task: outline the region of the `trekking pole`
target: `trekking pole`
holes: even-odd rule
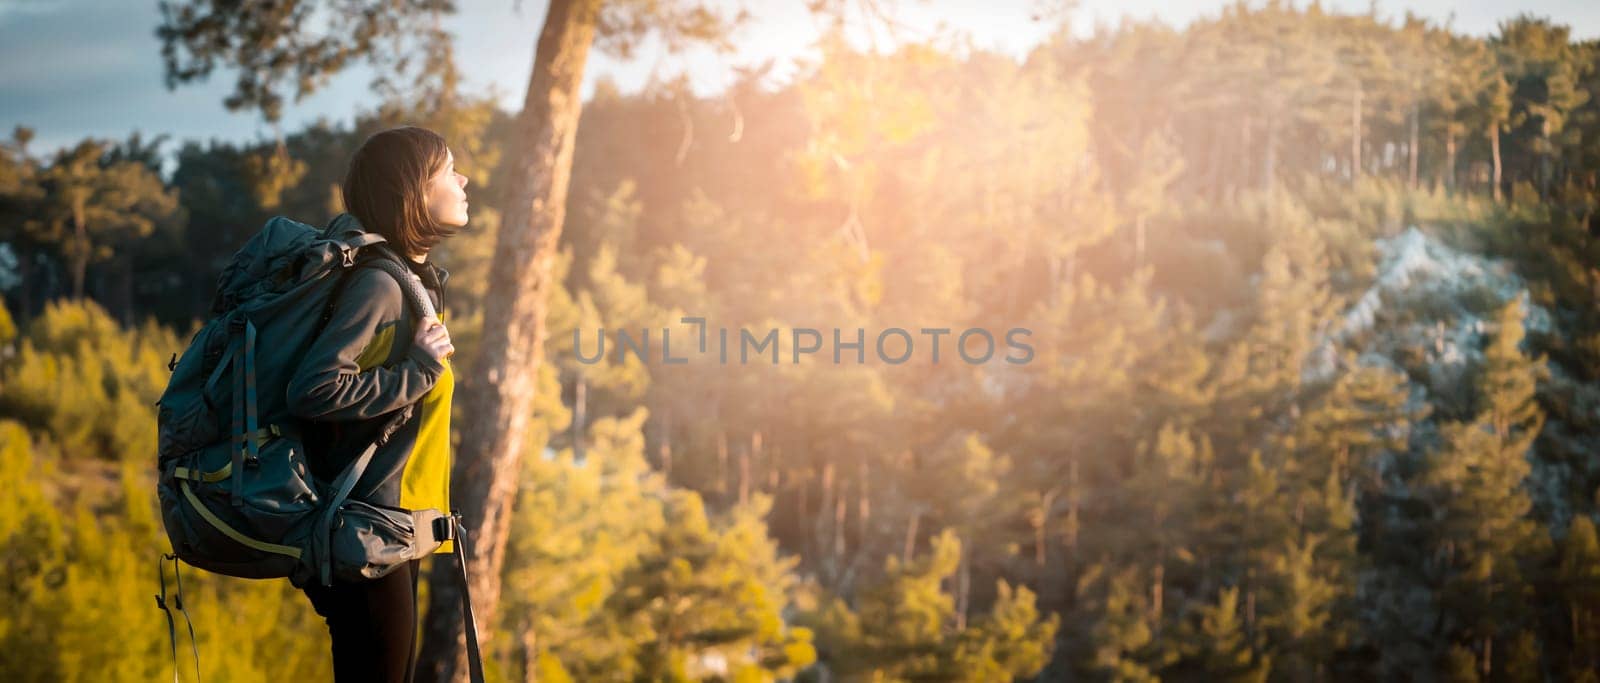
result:
[[[484,675],[474,612],[470,595],[470,583],[467,570],[466,558],[467,550],[465,546],[466,535],[460,512],[452,509],[451,515],[434,520],[436,538],[442,540],[453,539],[453,551],[461,581],[462,603],[468,653],[470,679],[472,683],[484,683]]]

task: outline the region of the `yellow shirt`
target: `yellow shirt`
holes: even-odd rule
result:
[[[433,508],[449,514],[449,486],[451,467],[450,416],[454,382],[452,364],[446,359],[440,359],[444,369],[433,387],[420,401],[419,429],[411,455],[402,474],[400,507],[413,510]],[[449,540],[437,552],[446,553],[451,551],[452,545]]]
[[[440,359],[443,370],[433,386],[419,401],[418,430],[401,477],[399,506],[409,510],[436,509],[449,514],[449,487],[452,458],[450,436],[450,417],[454,386],[453,367],[448,359]],[[371,340],[356,361],[363,371],[377,365],[391,355],[398,325],[385,325]],[[446,553],[452,552],[453,544],[448,540],[435,552]]]

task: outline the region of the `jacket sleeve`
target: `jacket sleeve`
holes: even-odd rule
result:
[[[415,330],[398,329],[406,305],[398,283],[389,273],[368,267],[346,276],[350,278],[335,304],[330,320],[312,345],[287,386],[287,404],[291,413],[299,418],[328,421],[361,420],[376,417],[416,402],[433,387],[444,367],[410,342]],[[408,344],[408,356],[387,367],[380,364],[364,370],[356,362],[384,325],[396,323],[394,344]]]

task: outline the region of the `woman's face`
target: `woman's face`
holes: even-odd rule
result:
[[[447,162],[441,170],[428,180],[425,186],[426,204],[430,216],[437,224],[455,227],[464,227],[468,221],[468,204],[464,190],[468,180],[465,176],[455,172],[453,154],[447,151]]]

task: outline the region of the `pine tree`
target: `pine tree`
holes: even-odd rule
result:
[[[1185,661],[1180,663],[1179,667],[1195,669],[1200,678],[1233,683],[1263,683],[1272,671],[1271,660],[1259,659],[1252,654],[1252,645],[1239,616],[1239,589],[1235,587],[1221,589],[1215,603],[1202,606],[1198,611],[1197,620],[1186,622],[1182,638]]]
[[[1526,572],[1546,550],[1544,537],[1529,516],[1531,501],[1523,483],[1530,473],[1529,450],[1544,420],[1535,398],[1538,380],[1545,375],[1544,359],[1528,359],[1519,348],[1523,335],[1521,302],[1515,299],[1500,310],[1477,384],[1479,417],[1472,422],[1447,424],[1441,428],[1442,445],[1430,456],[1421,483],[1435,514],[1432,566],[1447,626],[1456,644],[1471,649],[1483,677],[1515,661],[1495,663],[1493,645],[1502,638],[1511,638],[1530,617],[1531,582]]]
[[[1503,665],[1496,665],[1504,679],[1515,681],[1536,681],[1542,678],[1540,642],[1533,632],[1525,629],[1516,633],[1509,641]]]
[[[101,142],[86,140],[68,150],[63,150],[38,177],[45,191],[44,222],[52,239],[70,265],[73,298],[83,299],[88,264],[111,256],[111,245],[117,242],[139,238],[150,234],[156,222],[172,215],[177,209],[177,195],[165,188],[159,177],[144,164],[134,161],[107,161],[107,146]]]
[[[1385,527],[1361,518],[1379,512],[1373,502],[1384,500],[1390,491],[1383,473],[1407,452],[1409,433],[1426,414],[1409,406],[1407,378],[1396,371],[1346,358],[1347,367],[1326,391],[1314,399],[1281,443],[1286,453],[1284,484],[1297,533],[1276,550],[1270,572],[1276,596],[1265,605],[1266,617],[1279,636],[1270,641],[1281,653],[1275,660],[1278,667],[1302,678],[1328,674],[1330,663],[1368,639],[1357,618],[1363,608],[1359,580],[1384,558],[1358,549],[1358,535],[1377,536]],[[1310,630],[1305,625],[1319,621],[1323,624]]]
[[[663,501],[667,489],[660,476],[650,471],[644,456],[643,424],[648,414],[642,408],[623,418],[604,417],[589,425],[583,459],[577,458],[575,449],[566,448],[550,457],[530,458],[518,502],[504,580],[508,591],[501,619],[510,674],[564,667],[564,671],[586,671],[591,662],[617,661],[627,655],[629,644],[609,624],[604,606],[622,572],[633,566],[665,525]]]
[[[1498,70],[1493,62],[1493,55],[1483,41],[1456,34],[1452,31],[1433,28],[1428,34],[1431,49],[1439,55],[1428,83],[1428,101],[1436,115],[1428,127],[1443,137],[1444,159],[1438,166],[1439,183],[1452,192],[1457,186],[1460,144],[1473,128],[1469,117],[1475,102],[1489,85],[1488,78],[1498,77]]]
[[[35,254],[49,245],[47,230],[40,219],[44,190],[38,182],[39,163],[27,154],[26,145],[33,135],[32,129],[18,126],[14,129],[10,143],[0,143],[0,239],[10,246],[16,257],[19,282],[17,316],[25,320],[33,315],[38,276],[34,271]]]
[[[125,331],[94,301],[62,301],[51,304],[28,325],[16,356],[0,363],[0,416],[20,419],[37,431],[48,433],[71,458],[142,459],[155,441],[154,402],[165,386],[168,355],[183,347],[171,330],[152,325]]]
[[[1253,320],[1248,328],[1220,356],[1216,371],[1206,381],[1217,392],[1210,411],[1217,416],[1206,425],[1217,440],[1220,455],[1235,454],[1225,468],[1241,467],[1240,456],[1250,453],[1280,429],[1271,422],[1281,415],[1297,415],[1303,387],[1326,381],[1331,339],[1339,322],[1329,283],[1326,251],[1304,209],[1280,197],[1268,197],[1267,214],[1283,224],[1269,249],[1262,258],[1260,280],[1254,292]]]
[[[1293,454],[1290,462],[1295,486],[1303,490],[1321,489],[1331,477],[1343,488],[1359,493],[1375,492],[1383,487],[1380,471],[1385,459],[1406,451],[1411,430],[1429,415],[1426,407],[1413,407],[1409,401],[1410,386],[1405,375],[1396,369],[1362,362],[1349,354],[1341,362],[1350,369],[1339,373],[1327,389],[1311,401],[1283,443]]]
[[[788,573],[795,561],[778,558],[775,545],[767,538],[762,519],[770,509],[770,498],[758,497],[714,527],[705,513],[698,495],[678,490],[667,497],[664,524],[656,539],[631,568],[623,572],[605,608],[629,646],[622,660],[592,662],[593,673],[622,679],[684,681],[726,676],[731,681],[770,681],[790,677],[816,659],[810,630],[785,625],[782,616],[792,581]]]
[[[1578,88],[1578,82],[1589,65],[1582,62],[1570,39],[1570,28],[1527,15],[1521,15],[1500,25],[1499,33],[1491,39],[1498,51],[1502,67],[1511,86],[1511,126],[1526,148],[1522,177],[1535,184],[1541,198],[1549,198],[1557,170],[1554,166],[1569,115],[1586,101],[1588,94]]]
[[[1077,655],[1073,664],[1084,675],[1108,678],[1112,680],[1132,682],[1159,680],[1155,670],[1162,662],[1161,644],[1157,641],[1150,623],[1150,602],[1137,568],[1128,568],[1112,573],[1099,564],[1088,567],[1080,579],[1078,594],[1083,600],[1085,621],[1079,622],[1066,639]]]
[[[1524,620],[1528,586],[1518,561],[1535,549],[1537,527],[1526,517],[1531,505],[1521,486],[1529,467],[1521,450],[1509,450],[1481,425],[1456,423],[1444,427],[1443,446],[1433,454],[1424,482],[1439,516],[1435,531],[1437,537],[1432,563],[1436,568],[1441,605],[1451,624],[1450,630],[1477,654],[1480,670],[1487,672],[1492,665],[1490,645],[1503,630]]]
[[[1345,644],[1336,619],[1341,616],[1339,600],[1349,597],[1350,586],[1342,584],[1352,567],[1325,564],[1317,555],[1324,538],[1319,535],[1310,535],[1303,541],[1292,541],[1272,558],[1271,565],[1263,572],[1266,585],[1260,609],[1267,654],[1262,660],[1272,662],[1272,668],[1291,680],[1312,680],[1326,675],[1327,667],[1340,647]],[[1341,495],[1335,487],[1330,493]]]
[[[1442,667],[1443,679],[1452,683],[1477,683],[1482,680],[1479,671],[1477,657],[1471,649],[1458,645],[1450,647]]]
[[[1566,623],[1572,648],[1562,665],[1572,680],[1593,679],[1596,671],[1600,671],[1600,541],[1597,537],[1595,525],[1589,515],[1579,515],[1573,519],[1561,548],[1561,554],[1558,572]]]
[[[1525,454],[1544,425],[1544,414],[1535,399],[1539,382],[1549,377],[1545,357],[1529,358],[1519,349],[1524,340],[1524,305],[1521,297],[1517,297],[1501,308],[1496,315],[1495,333],[1485,350],[1484,367],[1476,386],[1480,419],[1512,452]]]
[[[0,510],[0,539],[11,552],[10,561],[0,566],[0,586],[5,587],[4,612],[0,614],[0,655],[1,669],[14,674],[40,678],[56,677],[49,662],[50,650],[44,646],[48,636],[34,623],[35,610],[31,596],[46,592],[52,579],[63,571],[61,558],[67,547],[68,539],[63,520],[49,502],[41,482],[50,480],[53,473],[35,454],[32,439],[23,425],[9,419],[0,422],[0,485],[8,492],[11,503]]]
[[[1043,620],[1036,605],[1034,593],[1024,586],[1013,587],[1001,579],[996,586],[998,594],[988,617],[976,621],[973,626],[961,632],[953,656],[953,667],[960,672],[961,679],[974,682],[1033,676],[1039,673],[1050,661],[1059,620],[1057,614]]]
[[[893,554],[887,557],[882,578],[860,588],[851,606],[837,597],[826,599],[805,613],[801,621],[815,629],[820,660],[829,672],[847,681],[935,679],[972,682],[1034,676],[1046,665],[1052,649],[1059,620],[1054,616],[1041,620],[1030,591],[1000,583],[999,596],[989,614],[962,627],[957,625],[954,599],[940,587],[954,575],[961,560],[961,542],[948,529],[933,539],[931,552],[905,563]]]

